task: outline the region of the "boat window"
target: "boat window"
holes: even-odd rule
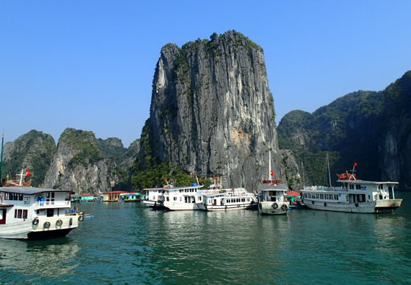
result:
[[[361,185],[359,184],[357,184],[356,187],[357,190],[360,190],[361,189]]]
[[[22,209],[15,209],[15,216],[13,217],[18,218],[22,218]]]
[[[338,195],[334,195],[334,200],[338,200]]]
[[[54,209],[47,209],[47,217],[53,217],[54,215]]]
[[[383,185],[381,183],[378,187],[378,189],[383,189]]]
[[[354,189],[354,185],[350,184],[349,187],[349,189]]]
[[[322,194],[320,194],[320,199],[323,199],[324,197],[324,195]]]

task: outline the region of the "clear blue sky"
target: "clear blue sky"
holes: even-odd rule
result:
[[[209,38],[213,32],[220,34],[233,29],[245,35],[264,49],[270,89],[274,97],[277,124],[287,112],[297,109],[311,112],[348,93],[359,90],[382,90],[411,69],[411,1],[363,1],[359,0],[337,1],[279,1],[169,0],[159,1],[110,0],[0,0],[0,129],[5,133],[6,141],[11,141],[33,129],[50,134],[57,140],[66,127],[70,127],[94,132],[98,138],[119,137],[126,147],[139,136],[145,121],[149,115],[152,82],[155,68],[162,46],[170,42],[180,46],[189,41]]]

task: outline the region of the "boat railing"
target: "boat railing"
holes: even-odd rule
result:
[[[70,205],[70,201],[39,201],[35,203],[36,208],[37,207],[49,207],[64,206],[68,206]]]
[[[304,190],[311,190],[315,191],[319,190],[326,191],[345,191],[349,190],[343,187],[336,187],[320,186],[311,186],[303,189]]]

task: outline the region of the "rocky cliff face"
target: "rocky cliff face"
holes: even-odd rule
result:
[[[97,140],[92,132],[82,131],[68,128],[64,131],[59,140],[57,149],[45,178],[45,186],[53,188],[69,189],[78,194],[85,193],[92,193],[96,194],[104,192],[111,191],[115,186],[125,182],[127,178],[121,170],[115,160],[115,157],[107,155],[118,152],[122,147],[121,142],[117,139]]]
[[[299,163],[303,163],[307,184],[324,184],[325,162],[326,153],[330,154],[332,178],[337,173],[350,169],[354,162],[358,163],[357,174],[362,179],[399,181],[401,189],[407,189],[411,187],[411,172],[409,168],[411,161],[411,70],[401,78],[381,92],[359,91],[344,96],[310,114],[302,111],[293,111],[284,116],[278,127],[280,147],[291,149],[298,158]]]
[[[56,151],[56,147],[55,142],[52,136],[32,129],[30,132],[21,136],[14,141],[6,143],[4,147],[4,174],[8,175],[10,179],[16,179],[15,175],[20,173],[22,169],[30,171],[31,175],[32,186],[42,186],[47,171],[49,167],[54,154]]]
[[[155,72],[150,114],[143,131],[140,156],[140,164],[147,163],[146,155],[151,155],[161,162],[169,162],[174,165],[179,165],[187,171],[205,176],[225,176],[228,187],[245,186],[250,190],[256,187],[262,178],[266,178],[268,171],[268,150],[272,150],[272,167],[278,177],[283,174],[282,159],[278,146],[274,112],[273,99],[269,89],[263,51],[260,47],[244,36],[234,31],[230,31],[222,35],[213,34],[210,40],[199,40],[185,44],[182,48],[172,44],[163,47]]]
[[[411,189],[411,170],[409,166],[411,165],[411,71],[408,71],[399,79],[384,90],[385,107],[383,115],[383,121],[381,131],[381,135],[378,141],[379,159],[379,163],[382,173],[383,180],[399,181],[402,188]]]

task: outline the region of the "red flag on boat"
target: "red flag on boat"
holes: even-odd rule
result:
[[[31,174],[28,169],[27,171],[26,169],[26,177],[29,177]]]
[[[355,161],[354,164],[355,167],[358,165]]]
[[[270,171],[270,175],[273,176],[274,176],[274,171]]]

